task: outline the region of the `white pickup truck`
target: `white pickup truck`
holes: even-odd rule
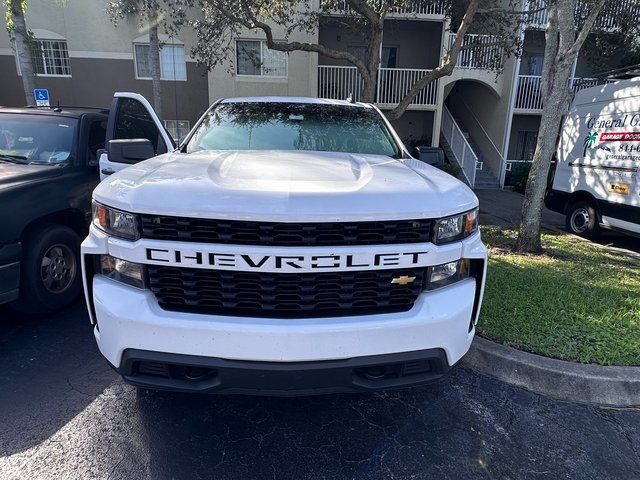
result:
[[[437,169],[412,158],[385,117],[372,105],[324,99],[271,97],[226,99],[214,103],[176,149],[147,102],[137,94],[117,93],[113,101],[107,132],[108,148],[101,160],[101,170],[111,174],[93,192],[93,222],[82,248],[84,288],[99,350],[125,380],[139,387],[185,391],[287,395],[372,390],[429,383],[439,378],[469,350],[482,299],[488,257],[477,227],[478,200],[466,185]]]

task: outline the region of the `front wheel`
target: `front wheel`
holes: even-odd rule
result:
[[[12,305],[18,310],[25,313],[38,314],[54,312],[70,304],[79,294],[81,289],[79,252],[80,246],[80,240],[77,234],[70,228],[60,225],[48,225],[30,234],[24,243],[23,258],[21,264],[20,298]]]
[[[569,208],[566,217],[566,227],[569,232],[585,238],[593,239],[600,235],[600,227],[597,213],[592,203],[585,201],[580,201],[573,204]]]

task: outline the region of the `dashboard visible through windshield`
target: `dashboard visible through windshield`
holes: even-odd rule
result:
[[[318,104],[304,104],[269,102],[240,102],[221,104],[213,108],[203,120],[186,147],[187,153],[208,150],[298,150],[339,152],[399,157],[401,152],[380,114],[374,109],[357,106]]]
[[[73,152],[75,133],[77,126],[77,119],[58,116],[50,116],[31,114],[0,114],[0,161],[10,161],[15,163],[52,164],[60,164],[68,161]]]

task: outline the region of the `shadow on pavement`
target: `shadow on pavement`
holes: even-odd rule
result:
[[[612,478],[634,471],[640,473],[639,460],[633,446],[620,432],[617,421],[628,422],[623,433],[636,435],[640,426],[638,416],[628,412],[603,413],[587,407],[558,403],[505,385],[495,380],[456,368],[448,379],[432,387],[373,394],[325,396],[306,398],[217,397],[165,394],[137,397],[141,436],[147,444],[150,478],[275,478],[279,479],[352,478],[529,478]],[[536,476],[532,472],[545,472],[549,475]]]
[[[74,305],[54,315],[38,318],[25,318],[4,306],[0,306],[0,407],[1,411],[0,446],[0,456],[10,455],[39,444],[50,437],[95,399],[116,377],[99,354],[96,347],[84,302],[79,299]]]

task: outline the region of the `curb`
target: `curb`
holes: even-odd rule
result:
[[[546,396],[567,401],[610,407],[640,407],[640,367],[625,367],[582,364],[549,358],[521,351],[483,338],[476,335],[470,350],[461,361],[461,365],[476,372],[492,376],[512,385]]]

